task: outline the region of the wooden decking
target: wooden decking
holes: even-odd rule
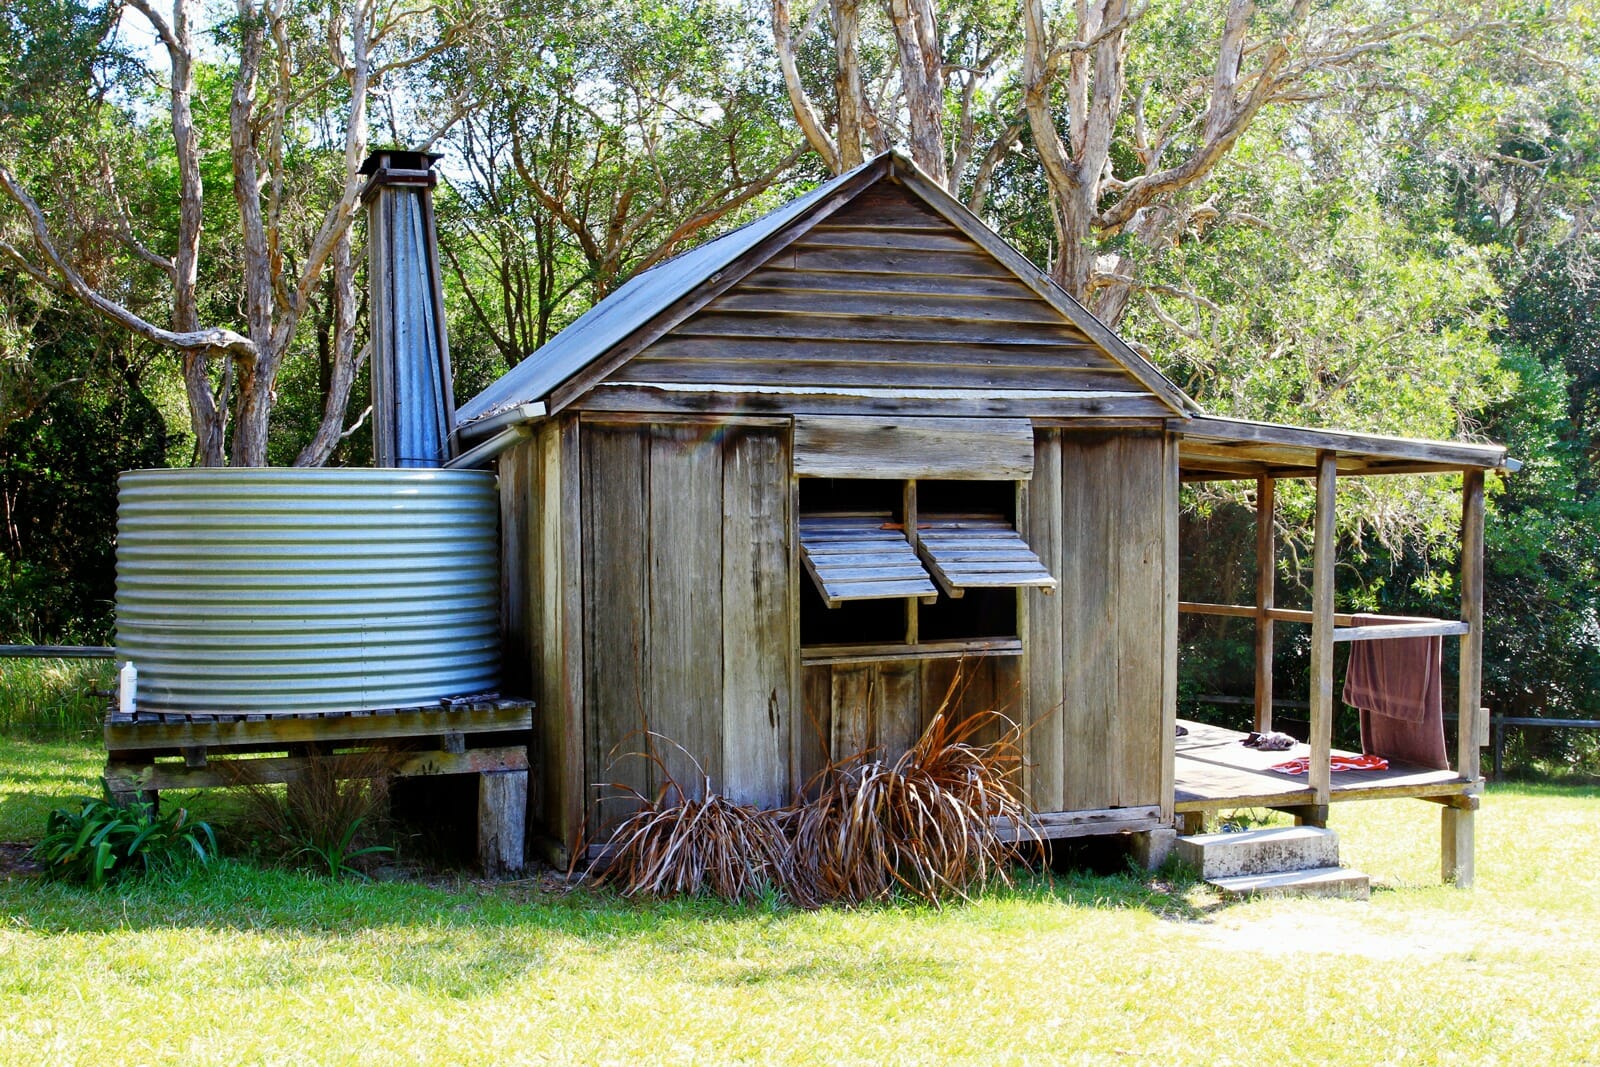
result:
[[[1244,807],[1301,807],[1313,804],[1313,794],[1306,775],[1291,775],[1270,770],[1271,765],[1309,754],[1309,746],[1302,744],[1287,752],[1261,752],[1241,744],[1245,733],[1184,720],[1187,735],[1177,739],[1175,761],[1176,812],[1185,813]],[[1388,770],[1336,772],[1332,774],[1330,802],[1399,797],[1428,798],[1450,803],[1452,798],[1476,797],[1478,783],[1462,778],[1455,770],[1436,770],[1392,763]]]

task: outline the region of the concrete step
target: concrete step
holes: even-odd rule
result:
[[[1202,878],[1210,879],[1243,875],[1254,875],[1339,866],[1338,838],[1333,830],[1309,826],[1269,828],[1231,833],[1216,833],[1182,836],[1177,839],[1176,850],[1180,859],[1199,869]]]
[[[1370,878],[1362,872],[1342,867],[1322,867],[1307,870],[1213,878],[1207,881],[1229,897],[1265,896],[1278,897],[1343,897],[1360,900],[1369,899]]]

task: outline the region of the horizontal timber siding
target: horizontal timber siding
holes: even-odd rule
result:
[[[829,389],[872,387],[972,390],[1009,391],[1076,391],[1160,407],[1147,388],[976,243],[893,184],[870,188],[610,375],[609,384],[780,387],[827,393]],[[774,407],[809,411],[802,400],[782,400]]]

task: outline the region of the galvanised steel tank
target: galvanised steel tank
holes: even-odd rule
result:
[[[497,689],[500,675],[497,493],[492,472],[435,469],[190,468],[126,472],[120,476],[117,563],[117,654],[137,668],[137,708],[143,712],[284,714],[406,707]]]

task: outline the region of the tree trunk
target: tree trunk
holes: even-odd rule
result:
[[[863,97],[858,46],[859,29],[858,0],[832,0],[830,8],[836,53],[836,70],[835,87],[838,106],[837,145],[840,171],[850,170],[863,163],[861,108]]]
[[[910,122],[910,145],[913,161],[930,177],[942,185],[947,184],[943,123],[944,95],[943,56],[932,0],[888,0],[888,8],[898,47],[904,91]]]

